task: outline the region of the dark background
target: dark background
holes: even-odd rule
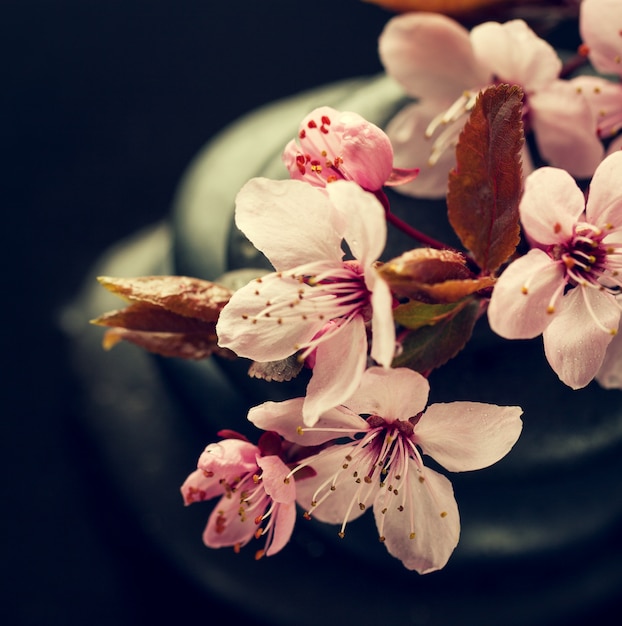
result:
[[[276,98],[337,79],[380,71],[375,42],[390,13],[356,0],[277,1],[131,0],[23,0],[3,4],[0,18],[2,197],[2,358],[1,477],[2,482],[0,623],[25,625],[127,625],[212,619],[211,602],[158,556],[108,485],[106,473],[82,427],[77,401],[80,389],[68,363],[68,345],[58,323],[60,309],[79,289],[92,263],[114,241],[167,215],[178,183],[189,161],[210,137],[238,116]]]
[[[14,625],[135,625],[212,620],[219,600],[207,597],[154,549],[109,483],[107,471],[83,426],[79,404],[80,384],[69,365],[69,344],[59,324],[60,312],[79,290],[93,263],[111,243],[168,215],[178,182],[193,156],[214,134],[241,115],[272,100],[333,80],[381,71],[375,42],[391,13],[358,0],[249,0],[221,2],[209,0],[23,0],[5,4],[0,16],[2,171],[0,192],[4,222],[2,230],[2,380],[0,452],[2,490],[0,623]],[[243,619],[228,613],[231,624]]]

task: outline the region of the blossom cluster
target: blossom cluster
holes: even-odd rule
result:
[[[522,408],[465,401],[428,405],[429,373],[460,353],[477,321],[486,317],[493,332],[507,339],[543,338],[545,357],[563,384],[578,390],[594,380],[606,388],[622,388],[622,340],[619,335],[622,282],[622,82],[622,3],[611,0],[582,0],[579,24],[583,45],[569,65],[522,20],[481,23],[470,30],[441,14],[411,12],[391,18],[379,40],[379,53],[386,70],[413,99],[382,129],[355,113],[324,106],[310,112],[283,151],[284,179],[252,178],[236,196],[235,224],[274,267],[231,293],[211,284],[187,282],[174,303],[163,297],[163,284],[152,279],[137,286],[105,278],[104,285],[138,302],[131,315],[108,314],[96,321],[113,327],[110,344],[122,338],[159,352],[164,344],[178,356],[250,359],[249,375],[281,382],[309,370],[305,396],[251,407],[247,419],[262,433],[255,444],[244,435],[223,428],[220,441],[208,444],[181,489],[185,504],[216,499],[203,536],[206,546],[242,548],[254,538],[265,540],[256,557],[275,555],[289,543],[298,515],[334,525],[343,538],[348,524],[372,508],[380,541],[408,569],[424,574],[444,567],[459,541],[460,519],[450,480],[423,462],[427,455],[449,472],[477,470],[495,464],[511,450],[522,432]],[[465,250],[456,250],[426,236],[393,215],[385,187],[411,197],[446,197],[449,220]],[[413,248],[385,261],[388,222],[413,237]],[[146,309],[167,319],[159,331],[129,324]],[[459,319],[466,336],[450,339],[444,328]]]

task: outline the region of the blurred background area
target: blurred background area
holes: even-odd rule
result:
[[[106,472],[81,426],[78,383],[68,364],[68,345],[57,321],[62,308],[76,293],[93,263],[113,242],[167,216],[179,181],[191,159],[214,134],[246,112],[279,98],[338,79],[381,71],[375,41],[391,13],[357,0],[294,2],[155,0],[22,0],[4,3],[0,25],[1,64],[2,200],[2,411],[0,438],[2,471],[2,594],[0,622],[10,625],[132,625],[208,618],[218,599],[208,598],[153,549],[108,483]]]

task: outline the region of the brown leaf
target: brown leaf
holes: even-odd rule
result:
[[[465,256],[455,251],[429,248],[419,248],[407,252],[377,268],[379,272],[394,293],[398,296],[429,303],[449,303],[456,302],[466,296],[488,287],[495,283],[492,277],[477,277],[469,270]]]
[[[267,362],[253,362],[250,367],[248,373],[250,377],[261,379],[268,381],[282,382],[289,381],[296,377],[300,372],[304,364],[303,360],[298,359],[296,353],[282,360]]]
[[[184,316],[165,309],[159,306],[144,302],[134,302],[124,309],[108,312],[91,321],[96,325],[112,327],[122,327],[130,330],[158,332],[183,332],[187,333],[198,332],[215,332],[215,322]]]
[[[220,348],[217,343],[216,325],[220,312],[230,298],[232,291],[217,284],[193,278],[172,276],[148,276],[129,278],[99,277],[100,283],[110,291],[131,302],[125,309],[108,312],[93,320],[93,324],[109,327],[103,338],[104,348],[109,349],[121,341],[128,341],[148,351],[163,356],[190,359],[202,359],[214,354],[231,358],[235,356],[230,350]]]
[[[524,140],[522,121],[522,90],[519,86],[500,85],[490,87],[480,95],[462,132],[456,150],[456,168],[450,173],[447,200],[449,221],[464,245],[471,252],[474,259],[482,270],[492,272],[511,256],[519,242],[519,222],[518,205],[522,191],[522,172],[520,156]]]
[[[220,348],[217,344],[216,334],[200,333],[177,333],[138,331],[115,327],[105,333],[103,343],[105,349],[110,349],[121,341],[127,341],[150,352],[161,356],[197,360],[203,359],[215,354],[228,358],[235,358],[235,354],[228,349]]]
[[[128,300],[144,302],[162,307],[167,310],[184,316],[212,322],[217,321],[220,312],[230,299],[232,291],[218,284],[199,279],[182,276],[145,276],[129,278],[98,277],[99,282],[108,290]]]

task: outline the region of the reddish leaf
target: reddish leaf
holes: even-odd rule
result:
[[[402,342],[402,353],[393,360],[393,367],[408,367],[420,372],[425,373],[439,367],[458,354],[464,347],[470,338],[476,321],[479,315],[479,303],[475,300],[471,300],[456,308],[455,314],[446,316],[433,326],[424,326],[410,332]]]
[[[522,91],[519,86],[500,85],[490,87],[480,95],[462,132],[456,150],[456,168],[450,173],[447,200],[449,220],[464,245],[482,270],[492,272],[511,256],[519,241],[519,224],[518,205],[522,191],[522,172],[520,155],[524,141],[522,122]]]
[[[199,279],[181,276],[145,276],[130,278],[98,277],[99,282],[108,290],[131,301],[137,301],[149,303],[184,316],[212,322],[217,321],[220,312],[231,297],[232,291],[218,284]]]
[[[395,295],[429,303],[450,303],[459,301],[466,296],[491,286],[495,280],[490,277],[476,277],[469,269],[464,255],[453,251],[427,248],[411,250],[379,267],[378,270]]]

